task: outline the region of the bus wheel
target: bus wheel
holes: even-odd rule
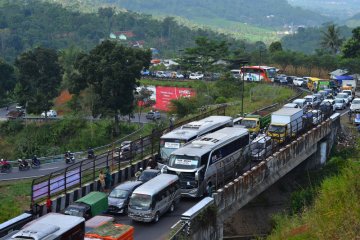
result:
[[[172,202],[169,210],[170,210],[171,213],[174,212],[175,206],[173,202]]]
[[[156,224],[159,220],[159,212],[156,212],[154,219],[154,221]]]

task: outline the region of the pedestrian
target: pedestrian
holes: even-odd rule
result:
[[[100,191],[103,192],[105,191],[105,176],[102,169],[101,171],[100,169],[99,175],[100,187]]]
[[[110,168],[109,166],[106,167],[105,180],[105,189],[107,192],[110,188],[112,182],[112,178]]]
[[[47,214],[48,213],[49,213],[53,210],[51,209],[52,207],[52,202],[49,196],[46,201]]]
[[[174,126],[172,117],[170,117],[169,120],[169,127],[170,131],[172,131]]]
[[[352,112],[350,109],[348,112],[348,118],[350,124],[352,121]]]
[[[158,165],[156,161],[151,157],[148,162],[147,164],[147,168],[150,169],[156,169]]]

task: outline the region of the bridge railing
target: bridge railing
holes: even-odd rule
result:
[[[158,150],[159,146],[159,140],[160,136],[167,132],[172,130],[172,128],[168,127],[163,129],[155,130],[150,134],[134,140],[132,140],[128,146],[117,146],[114,144],[110,144],[103,147],[103,152],[99,154],[93,159],[87,159],[85,158],[63,169],[41,177],[33,179],[31,190],[31,205],[43,203],[45,199],[54,197],[68,192],[75,188],[79,188],[98,179],[99,171],[108,167],[110,167],[111,171],[120,171],[121,168],[134,163],[145,158],[154,157]],[[225,115],[226,106],[221,106],[186,120],[174,124],[173,128],[177,127],[192,121],[198,120],[211,115]],[[125,147],[129,150],[125,152],[121,149]],[[63,155],[60,156],[65,162]],[[79,155],[82,154],[85,152],[80,152]]]

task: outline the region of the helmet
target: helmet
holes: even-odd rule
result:
[[[69,149],[67,152],[70,153]]]

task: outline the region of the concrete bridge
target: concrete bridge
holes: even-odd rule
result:
[[[301,163],[306,161],[306,168],[312,168],[324,164],[336,139],[336,135],[340,126],[340,114],[336,113],[328,119],[312,129],[300,136],[289,144],[285,146],[268,158],[252,168],[241,176],[235,179],[213,194],[212,198],[205,198],[200,202],[183,214],[180,221],[173,231],[174,235],[171,239],[182,239],[180,236],[195,240],[223,239],[223,223],[249,202]]]

